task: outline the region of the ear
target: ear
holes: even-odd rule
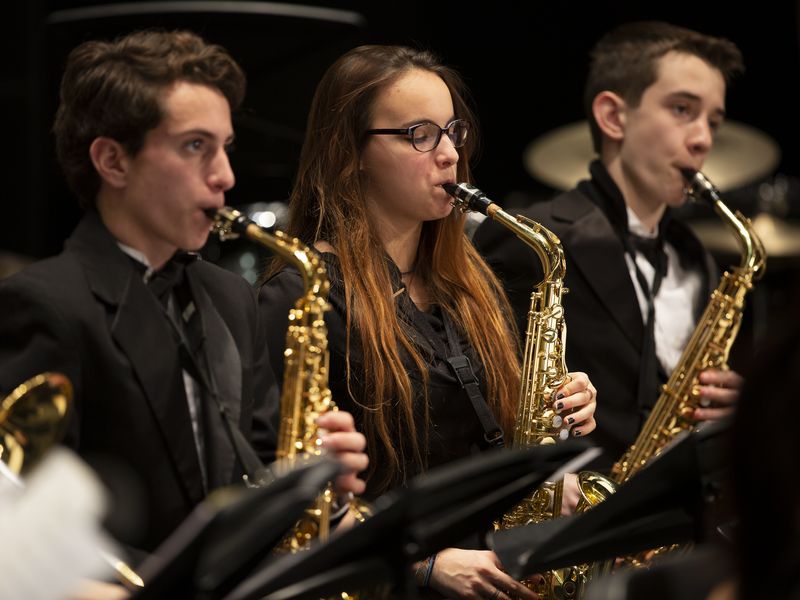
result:
[[[621,141],[624,137],[625,131],[626,105],[625,101],[616,93],[609,91],[603,91],[596,95],[592,103],[592,109],[593,115],[598,126],[603,135],[613,141]]]
[[[127,180],[129,158],[127,153],[120,143],[109,137],[98,137],[93,140],[89,150],[90,157],[95,169],[103,182],[114,188],[120,188],[125,187]]]

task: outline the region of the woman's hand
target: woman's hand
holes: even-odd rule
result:
[[[537,600],[537,595],[505,573],[497,556],[492,551],[484,551],[449,548],[437,553],[428,586],[449,598],[476,600],[511,600],[511,598],[519,598],[525,600]]]
[[[344,466],[347,472],[336,479],[336,493],[343,496],[349,492],[360,494],[364,492],[366,485],[364,481],[358,478],[357,474],[367,468],[369,461],[365,452],[366,440],[364,435],[356,431],[353,418],[349,413],[342,411],[330,411],[320,416],[317,420],[317,425],[325,431],[321,438],[323,447],[334,454],[336,460]]]
[[[580,491],[577,474],[568,473],[564,475],[562,497],[561,516],[568,516],[574,514],[577,505],[580,499]]]
[[[564,424],[571,432],[574,437],[585,436],[596,428],[595,414],[597,392],[586,374],[582,372],[568,373],[568,381],[555,392],[553,407],[557,413],[564,418]]]

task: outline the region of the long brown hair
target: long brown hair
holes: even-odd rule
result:
[[[424,359],[405,334],[398,319],[386,255],[366,210],[364,174],[358,168],[366,130],[371,127],[372,110],[377,94],[409,70],[420,69],[437,74],[449,88],[457,118],[467,119],[474,125],[466,145],[459,150],[458,181],[470,181],[469,160],[475,149],[475,120],[466,100],[464,84],[454,71],[441,65],[433,54],[401,46],[358,46],[338,59],[321,78],[312,103],[296,184],[290,200],[289,232],[310,244],[324,239],[335,248],[344,284],[348,355],[351,329],[354,325],[362,347],[364,372],[356,377],[365,381],[363,397],[356,399],[363,409],[363,427],[372,460],[367,474],[372,490],[381,491],[406,479],[408,463],[417,471],[426,467],[419,440],[428,434],[417,430],[414,402],[415,392],[401,358],[403,351],[410,356],[427,384],[428,374]],[[463,233],[464,216],[454,211],[447,218],[424,223],[418,248],[417,275],[424,277],[431,299],[459,323],[486,369],[487,399],[505,430],[511,431],[519,378],[519,362],[509,305],[500,283]],[[421,407],[424,425],[428,423],[427,400]],[[351,382],[350,363],[347,359],[347,383]]]

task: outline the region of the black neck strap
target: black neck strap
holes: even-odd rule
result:
[[[208,368],[203,354],[197,342],[188,340],[187,332],[191,326],[202,329],[200,322],[201,316],[192,310],[191,323],[180,324],[170,311],[164,308],[164,313],[171,326],[177,344],[182,367],[187,370],[203,389],[206,397],[211,401],[212,407],[218,411],[227,436],[237,458],[245,473],[244,480],[247,485],[258,485],[264,481],[266,469],[250,443],[233,420],[220,398],[212,369]],[[184,281],[173,290],[180,314],[186,314],[187,307],[193,302],[187,281]]]
[[[491,408],[486,401],[481,391],[478,379],[473,369],[469,358],[461,350],[454,323],[443,308],[441,312],[447,338],[448,348],[444,347],[441,338],[437,336],[429,322],[424,318],[417,320],[418,324],[423,328],[423,332],[437,353],[444,357],[459,384],[466,394],[480,423],[484,433],[483,437],[485,444],[489,447],[504,447],[504,432],[497,421]]]

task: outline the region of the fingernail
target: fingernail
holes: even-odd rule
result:
[[[573,417],[569,417],[568,416],[567,421],[569,424],[574,424],[575,420]]]
[[[556,404],[556,408],[558,411],[563,410],[564,406],[564,403],[562,402],[557,402]]]
[[[581,431],[577,430],[576,429],[573,433],[574,437],[577,437],[581,435]]]
[[[556,400],[564,399],[565,395],[563,392],[561,392],[556,396]]]

